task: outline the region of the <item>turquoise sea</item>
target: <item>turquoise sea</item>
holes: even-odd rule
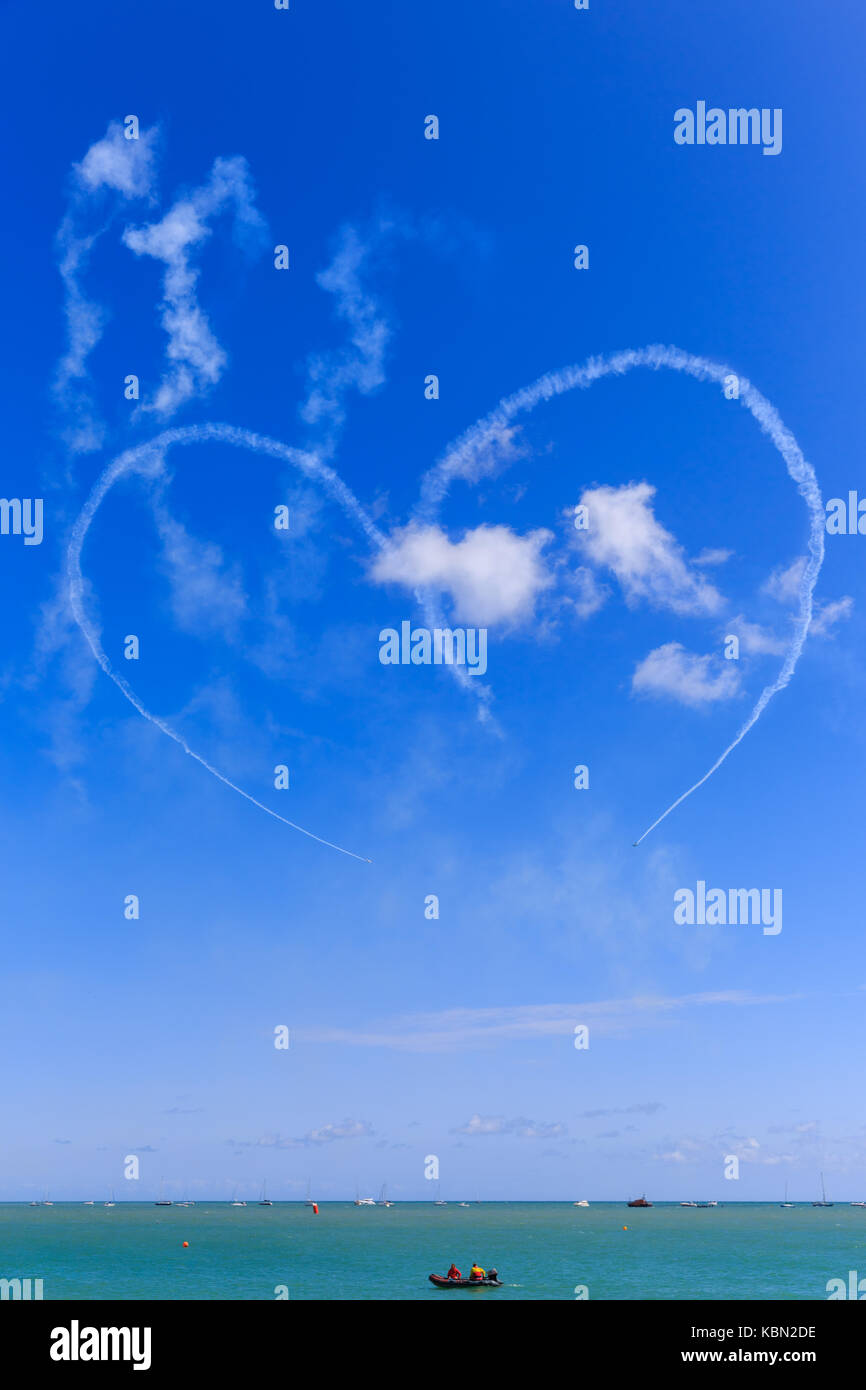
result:
[[[705,1210],[663,1203],[641,1211],[619,1203],[598,1203],[585,1210],[565,1203],[487,1203],[469,1206],[398,1203],[391,1207],[357,1208],[350,1203],[322,1203],[318,1215],[298,1202],[240,1208],[205,1201],[193,1207],[158,1208],[148,1203],[119,1203],[113,1208],[66,1203],[34,1208],[24,1204],[0,1204],[0,1278],[42,1278],[44,1299],[274,1300],[278,1286],[285,1286],[290,1299],[574,1300],[576,1286],[586,1286],[590,1300],[827,1299],[827,1280],[866,1273],[866,1210],[840,1205],[819,1210],[803,1204],[787,1211],[774,1204],[731,1204]],[[445,1273],[452,1259],[467,1274],[473,1260],[498,1267],[504,1288],[439,1292],[426,1279],[430,1272]]]

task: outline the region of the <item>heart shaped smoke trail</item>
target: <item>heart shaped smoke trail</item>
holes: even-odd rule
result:
[[[544,375],[527,387],[502,400],[496,409],[467,430],[425,477],[413,519],[420,524],[433,524],[453,478],[472,481],[492,471],[511,442],[514,418],[541,403],[577,387],[585,389],[604,377],[622,375],[636,367],[666,368],[721,385],[732,376],[738,380],[738,398],[778,450],[808,509],[810,518],[809,553],[800,583],[799,604],[792,639],[776,679],[764,688],[744,724],[706,773],[683,793],[634,841],[636,846],[677,807],[708,780],[755,725],[773,696],[789,684],[804,646],[812,618],[814,591],[824,555],[824,507],[816,474],[771,403],[745,379],[730,368],[671,346],[651,345],[640,349],[628,350]],[[433,594],[421,594],[430,627],[443,621],[437,613]],[[455,674],[467,690],[474,688],[462,671],[454,667]],[[488,692],[474,691],[483,700]],[[486,707],[482,702],[481,713],[486,716]]]
[[[369,517],[358,500],[333,470],[312,453],[305,453],[279,442],[244,429],[221,424],[206,424],[167,430],[151,441],[125,451],[109,464],[98,479],[73,528],[67,553],[68,596],[73,615],[100,667],[141,715],[170,738],[217,779],[269,815],[317,842],[363,862],[373,861],[321,837],[280,815],[235,784],[193,749],[179,733],[145,706],[130,685],[114,668],[102,646],[97,628],[86,613],[85,586],[81,568],[81,553],[86,536],[99,508],[109,491],[120,478],[135,474],[148,478],[158,477],[164,470],[166,450],[175,445],[213,441],[233,445],[289,462],[322,485],[360,527],[372,544],[381,549],[385,538]]]

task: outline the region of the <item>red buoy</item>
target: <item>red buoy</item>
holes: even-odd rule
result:
[[[312,1209],[314,1213],[314,1214],[318,1214],[319,1211],[318,1204],[314,1203]]]

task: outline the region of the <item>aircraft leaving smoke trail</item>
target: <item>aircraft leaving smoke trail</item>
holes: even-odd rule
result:
[[[156,478],[163,472],[166,450],[174,445],[215,441],[245,448],[288,461],[322,484],[358,524],[372,543],[381,549],[386,539],[372,521],[356,497],[333,470],[311,453],[304,453],[279,442],[244,429],[221,424],[205,424],[167,430],[152,440],[123,452],[108,465],[97,481],[73,528],[67,553],[68,595],[72,612],[99,665],[138,712],[225,785],[277,820],[322,844],[363,862],[372,861],[321,837],[280,815],[239,787],[192,749],[181,735],[144,705],[126,680],[115,671],[86,612],[81,557],[83,544],[99,507],[114,484],[122,477],[136,473],[146,478]]]
[[[548,374],[500,402],[494,410],[464,433],[424,478],[414,520],[421,524],[433,524],[454,477],[471,482],[495,469],[498,455],[507,451],[513,433],[512,422],[518,414],[531,411],[536,405],[577,387],[585,389],[604,377],[626,373],[635,367],[667,368],[722,385],[732,376],[738,380],[739,399],[778,450],[810,513],[809,557],[800,582],[799,607],[791,642],[776,680],[764,688],[745,723],[707,772],[683,793],[634,842],[636,846],[677,807],[713,775],[759,719],[772,697],[788,685],[803,649],[812,618],[814,591],[824,555],[824,508],[816,474],[771,403],[744,378],[730,368],[671,346],[652,345],[639,349],[625,350],[605,358],[591,358],[583,366],[572,366]],[[425,608],[433,614],[433,598],[425,595]]]

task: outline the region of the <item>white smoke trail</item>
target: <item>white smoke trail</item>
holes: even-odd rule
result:
[[[222,783],[271,816],[317,842],[363,862],[373,861],[321,837],[280,815],[235,784],[190,747],[182,735],[146,707],[126,680],[117,672],[103,649],[97,629],[86,614],[85,585],[81,567],[81,552],[89,529],[106,495],[120,478],[137,473],[146,478],[156,478],[163,471],[166,451],[174,445],[215,441],[244,448],[289,462],[320,483],[356,522],[373,545],[382,548],[385,538],[354,495],[333,470],[312,453],[304,453],[280,442],[244,429],[221,424],[204,424],[167,430],[152,440],[127,450],[115,458],[100,475],[73,528],[67,552],[68,597],[73,615],[98,663],[138,713],[171,739]]]
[[[67,345],[58,367],[53,387],[54,394],[71,421],[66,440],[74,453],[91,452],[101,447],[105,428],[97,413],[89,388],[88,359],[102,336],[107,313],[86,296],[81,282],[93,249],[118,214],[131,201],[153,198],[155,147],[159,131],[155,128],[141,132],[138,138],[127,140],[120,122],[110,122],[105,136],[90,146],[81,162],[71,168],[69,206],[55,237],[59,256],[58,269],[63,282]]]
[[[708,771],[682,794],[635,841],[636,846],[677,807],[713,775],[759,719],[772,697],[789,684],[804,646],[812,618],[814,591],[824,555],[824,509],[817,476],[773,406],[751,383],[730,368],[670,346],[653,345],[625,351],[550,373],[500,402],[499,406],[461,436],[424,478],[414,518],[431,525],[454,477],[472,481],[492,471],[511,444],[515,416],[532,410],[539,402],[556,397],[576,387],[585,389],[606,376],[621,375],[636,367],[667,368],[685,373],[699,380],[722,384],[733,375],[738,381],[739,399],[777,449],[808,508],[810,517],[809,556],[799,585],[799,607],[791,642],[776,680],[765,687],[744,724]],[[432,616],[432,597],[428,595],[424,604]]]

